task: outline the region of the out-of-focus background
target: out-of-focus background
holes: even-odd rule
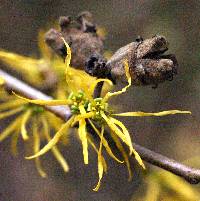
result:
[[[148,38],[156,34],[164,34],[170,43],[169,52],[176,54],[179,64],[178,74],[173,81],[160,84],[156,90],[149,87],[133,87],[127,94],[115,99],[114,103],[119,106],[120,111],[157,111],[174,109],[191,110],[194,115],[180,115],[156,118],[123,118],[123,122],[127,125],[134,141],[155,151],[180,161],[184,161],[196,156],[200,156],[200,41],[200,1],[196,0],[105,0],[98,1],[80,0],[21,0],[17,1],[5,0],[0,0],[0,48],[25,55],[38,55],[37,38],[37,33],[40,28],[46,26],[51,22],[55,22],[60,16],[65,15],[77,16],[79,12],[87,10],[93,13],[96,23],[104,27],[108,33],[105,42],[106,49],[114,52],[120,47],[135,40],[137,35]],[[72,136],[70,144],[63,152],[70,166],[70,172],[66,175],[51,156],[45,158],[43,162],[49,176],[46,180],[39,177],[33,161],[24,160],[24,154],[23,145],[19,157],[13,157],[10,153],[9,146],[9,139],[0,144],[0,200],[21,201],[34,201],[38,200],[49,201],[126,201],[131,199],[142,183],[140,177],[142,172],[138,170],[134,171],[134,179],[129,183],[126,168],[110,161],[108,174],[104,176],[100,190],[96,193],[91,190],[98,179],[95,153],[90,153],[90,162],[89,166],[84,166],[82,160],[82,152],[80,144]]]

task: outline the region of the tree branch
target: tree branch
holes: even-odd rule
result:
[[[139,145],[135,144],[134,145],[134,146],[140,155],[143,160],[153,165],[154,165],[171,172],[183,178],[192,184],[196,184],[200,182],[200,169],[195,169],[187,166],[167,157],[152,151]],[[5,81],[5,86],[7,90],[12,90],[28,98],[34,99],[38,99],[49,100],[53,98],[49,96],[48,96],[20,81],[17,79],[1,70],[0,71],[0,77],[2,77]],[[71,116],[71,113],[69,107],[59,106],[47,106],[46,109],[53,113],[65,121]]]
[[[51,100],[52,98],[53,97],[48,96],[34,88],[26,84],[12,76],[5,72],[1,70],[0,71],[0,77],[2,77],[5,81],[5,88],[8,90],[12,90],[28,98],[33,99]],[[57,116],[61,118],[66,121],[67,120],[70,118],[71,114],[69,107],[65,106],[46,106],[45,108],[50,111],[54,113]]]

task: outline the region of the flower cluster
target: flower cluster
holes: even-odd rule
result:
[[[44,41],[44,36],[45,30],[41,29],[38,34],[38,45],[41,57],[40,58],[36,58],[28,56],[19,55],[19,54],[0,49],[0,61],[7,65],[11,71],[19,73],[25,81],[35,87],[45,89],[50,89],[51,93],[50,95],[56,98],[62,99],[67,97],[65,96],[70,93],[69,87],[65,83],[65,73],[64,75],[65,68],[65,64],[61,58],[53,54],[51,50]],[[71,68],[70,73],[73,78],[73,84],[80,88],[80,79],[87,83],[87,87],[91,85],[95,80],[95,78],[90,76],[84,71]],[[108,86],[105,86],[103,90],[109,90]]]
[[[197,189],[196,189],[189,184],[181,178],[169,172],[162,170],[152,170],[145,178],[145,183],[146,183],[145,187],[143,186],[144,187],[146,192],[144,195],[140,196],[139,195],[139,199],[135,198],[138,197],[134,195],[134,198],[131,200],[146,201],[154,201],[158,200],[171,201],[196,201],[199,199],[200,195]]]
[[[111,110],[109,102],[110,98],[124,93],[131,85],[131,78],[129,72],[128,60],[124,60],[124,66],[128,83],[129,84],[119,91],[106,93],[103,97],[97,98],[92,97],[96,84],[103,81],[112,86],[112,81],[105,79],[97,79],[88,87],[88,83],[81,80],[78,74],[74,75],[72,67],[70,67],[71,55],[71,51],[69,45],[63,39],[67,49],[67,56],[65,61],[66,67],[66,80],[68,88],[71,89],[71,93],[67,99],[57,100],[32,100],[16,95],[22,100],[32,104],[47,106],[58,105],[70,105],[72,114],[67,122],[63,124],[53,137],[43,148],[33,155],[25,158],[30,159],[37,158],[54,148],[60,140],[62,136],[68,134],[69,129],[78,124],[78,135],[83,147],[83,155],[84,163],[88,164],[89,161],[88,156],[88,144],[92,146],[97,153],[98,157],[98,169],[99,179],[97,185],[93,190],[96,191],[99,189],[103,173],[107,171],[107,167],[106,162],[102,154],[103,147],[113,159],[120,163],[126,163],[130,175],[131,177],[131,173],[129,161],[129,157],[133,155],[141,167],[142,166],[145,170],[145,165],[137,152],[134,148],[132,142],[131,137],[127,129],[122,122],[114,118],[117,116],[131,116],[135,117],[142,116],[162,116],[180,113],[190,114],[189,111],[172,110],[155,113],[135,112],[131,112],[115,114]],[[104,135],[105,129],[109,129],[113,140],[123,156],[123,160],[118,159],[114,154],[112,149],[109,144]],[[90,124],[100,140],[99,146],[97,147],[87,129],[87,124]],[[127,154],[124,148],[124,145],[128,146],[129,150],[129,154]],[[79,79],[79,85],[77,85],[76,79]]]
[[[54,115],[47,111],[43,107],[36,105],[32,104],[17,98],[15,96],[4,93],[3,97],[5,101],[0,104],[0,121],[10,117],[14,115],[15,119],[0,133],[0,143],[11,135],[11,152],[15,155],[17,155],[17,144],[20,137],[22,137],[23,141],[28,145],[32,144],[32,153],[35,154],[40,150],[40,146],[41,142],[49,142],[51,139],[50,130],[56,130],[62,125],[62,121]],[[69,168],[67,163],[57,147],[55,145],[51,150],[53,154],[62,167],[65,172],[68,172]],[[39,173],[42,177],[46,177],[46,173],[43,169],[39,158],[36,158],[35,161],[36,167]],[[66,145],[66,139],[62,138],[62,142]],[[29,125],[33,125],[30,130]],[[30,149],[28,149],[28,150],[30,154]]]
[[[0,134],[0,142],[11,136],[11,151],[15,156],[17,153],[17,146],[20,135],[25,143],[25,146],[28,146],[29,153],[37,153],[40,148],[40,144],[47,142],[51,139],[50,132],[52,131],[59,130],[63,122],[53,114],[43,109],[43,107],[20,100],[13,95],[8,93],[4,88],[4,79],[0,76],[0,120],[5,120],[12,117],[12,120],[6,128]],[[43,73],[49,72],[53,72],[53,75],[58,78],[56,83],[50,91],[52,96],[56,98],[65,98],[70,94],[71,90],[65,83],[65,65],[62,59],[52,54],[50,50],[44,42],[44,31],[40,29],[38,36],[38,44],[41,55],[41,58],[37,59],[32,57],[24,56],[3,50],[0,50],[0,61],[8,65],[13,70],[21,74],[27,82],[36,87],[44,86],[47,84],[45,79],[49,75]],[[88,88],[95,80],[96,78],[89,76],[86,72],[72,68],[70,70],[70,76],[73,77],[73,84],[78,88],[82,89],[83,83],[86,83],[84,89]],[[51,150],[53,154],[61,165],[64,171],[67,172],[69,168],[64,158],[60,152],[58,147],[54,146]],[[35,160],[39,174],[43,177],[47,176],[42,167],[38,157]],[[60,140],[62,145],[66,145],[68,139],[66,134]],[[108,85],[104,87],[103,91],[108,90]],[[35,126],[28,126],[33,125]]]

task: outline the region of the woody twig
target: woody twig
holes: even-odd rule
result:
[[[200,182],[200,169],[197,169],[189,167],[174,160],[162,155],[152,151],[146,148],[134,143],[133,145],[143,160],[151,164],[159,167],[163,169],[171,172],[183,178],[192,184],[196,184]],[[0,77],[2,77],[5,81],[4,85],[6,89],[10,91],[11,90],[21,94],[22,95],[28,98],[33,99],[39,99],[48,100],[52,99],[52,98],[33,88],[19,80],[1,70],[0,71]],[[68,107],[60,106],[46,106],[46,109],[53,113],[65,121],[70,118],[71,114],[70,110]]]

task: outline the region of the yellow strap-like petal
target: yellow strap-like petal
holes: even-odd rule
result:
[[[88,119],[93,117],[95,113],[93,112],[86,112],[88,113],[81,114],[76,116],[74,120],[74,122],[76,122],[82,119]]]
[[[65,59],[66,69],[67,72],[67,68],[70,66],[71,58],[71,49],[69,45],[67,43],[63,37],[62,39],[67,49],[67,55]]]
[[[114,154],[111,149],[106,139],[103,137],[102,139],[103,145],[105,148],[108,154],[115,160],[120,163],[124,163],[124,161],[119,160]],[[99,131],[96,127],[89,118],[89,122],[99,137],[100,139],[101,137],[101,135]]]
[[[44,114],[46,118],[47,118],[49,123],[51,126],[52,127],[56,130],[59,130],[61,126],[63,123],[63,121],[59,118],[58,118],[53,114],[47,111],[44,113],[48,112],[48,114]]]
[[[66,65],[65,72],[67,87],[68,87],[70,92],[76,92],[77,90],[77,86],[75,85],[79,84],[80,86],[82,83],[81,78],[79,77],[76,78],[77,75],[73,73],[75,72],[71,69],[74,69],[69,66],[70,64],[69,58],[67,55],[65,62]],[[78,83],[77,81],[78,78]],[[80,84],[79,83],[80,81]]]
[[[8,111],[0,113],[0,119],[4,119],[5,118],[13,115],[23,110],[23,107],[18,107],[18,108],[10,110],[11,111]]]
[[[69,168],[68,164],[61,153],[58,149],[57,146],[54,146],[51,151],[52,151],[52,152],[54,156],[60,164],[64,171],[65,172],[69,172]]]
[[[94,88],[98,82],[103,81],[104,81],[112,85],[112,83],[110,80],[104,79],[99,79],[96,81],[95,82],[95,78],[87,74],[83,71],[75,69],[71,67],[70,68],[71,56],[71,50],[69,46],[66,42],[64,38],[62,38],[63,41],[67,49],[67,55],[65,59],[66,70],[65,71],[66,77],[66,81],[71,91],[83,90],[86,95],[88,99],[92,99],[93,91],[94,93]]]
[[[141,166],[142,166],[143,169],[147,169],[146,168],[139,154],[138,153],[134,148],[132,151],[135,157],[135,158],[139,164]]]
[[[129,146],[130,145],[129,142],[128,142],[126,137],[122,131],[121,133],[121,131],[108,117],[104,114],[106,113],[103,113],[101,114],[103,119],[104,119],[111,130],[117,135],[118,135],[119,138],[125,143]]]
[[[30,116],[31,116],[32,112],[29,108],[23,115],[22,117],[21,126],[21,131],[22,137],[24,140],[28,140],[29,137],[26,129],[26,123],[27,123]]]
[[[66,161],[58,149],[56,145],[51,149],[51,150],[53,154],[62,167],[65,172],[68,172],[69,171],[69,167]],[[49,134],[49,128],[48,123],[45,117],[42,117],[42,121],[43,125],[44,133],[45,136],[49,143],[51,140],[51,138]]]
[[[123,123],[118,120],[114,118],[110,117],[110,120],[117,125],[123,130],[123,132],[125,135],[129,144],[130,150],[130,154],[132,154],[132,152],[135,156],[135,158],[138,162],[143,168],[144,170],[145,168],[145,166],[141,158],[135,149],[133,148],[131,139],[130,135],[128,131],[124,125]]]
[[[0,110],[6,110],[15,108],[22,105],[26,103],[25,101],[17,99],[13,99],[15,100],[8,101],[0,104]]]
[[[18,128],[21,118],[21,116],[16,119],[14,120],[13,121],[0,135],[0,142],[1,142],[10,135],[11,135],[14,130]]]
[[[6,64],[12,69],[21,73],[24,75],[26,75],[25,78],[31,82],[35,84],[40,84],[42,80],[41,71],[39,70],[39,66],[44,65],[44,60],[42,59],[36,59],[29,57],[24,56],[10,52],[4,51],[5,50],[0,50],[0,61],[4,62]]]
[[[4,85],[5,81],[1,76],[0,79],[0,86]]]
[[[129,133],[127,129],[122,122],[114,118],[110,117],[109,119],[115,124],[121,128],[123,132],[126,137],[128,144],[130,148],[130,156],[132,153],[133,148],[131,138]]]
[[[105,79],[98,79],[96,80],[95,80],[89,89],[90,93],[92,94],[93,93],[96,86],[99,82],[105,82],[109,84],[111,86],[113,86],[113,84],[111,80]]]
[[[66,81],[69,87],[73,89],[73,79],[71,79],[72,75],[71,77],[70,70],[71,54],[71,49],[69,45],[67,43],[63,37],[62,39],[67,49],[67,55],[65,59],[66,70],[65,71],[66,77]]]
[[[45,31],[41,29],[40,28],[38,35],[38,45],[42,58],[43,58],[48,61],[51,59],[51,53],[50,49],[45,42]]]
[[[152,116],[163,116],[177,114],[191,114],[191,112],[189,111],[172,110],[171,110],[167,111],[165,111],[154,113],[148,113],[139,111],[137,112],[130,112],[115,114],[113,115],[120,116],[130,116],[137,117]]]
[[[100,145],[98,153],[98,172],[99,178],[98,182],[96,186],[93,190],[96,191],[98,191],[100,187],[102,176],[103,178],[103,171],[104,173],[102,158],[102,149],[103,141],[104,127],[102,127],[101,134],[101,138]]]
[[[17,145],[20,133],[19,129],[16,129],[16,132],[15,129],[12,133],[14,134],[11,136],[11,145],[10,146],[11,152],[15,157],[18,153]]]
[[[123,88],[122,89],[122,90],[115,92],[108,92],[105,96],[103,100],[106,102],[110,97],[122,94],[122,93],[126,92],[126,91],[131,85],[131,77],[130,75],[128,61],[126,60],[124,60],[124,64],[125,72],[128,82],[128,85]]]
[[[87,136],[88,142],[93,148],[98,155],[98,150],[95,144],[92,139],[88,134]],[[107,173],[107,165],[105,160],[103,156],[102,155],[102,160],[104,172]]]
[[[87,137],[86,126],[86,122],[84,118],[81,118],[79,121],[79,127],[78,129],[79,137],[82,143],[83,151],[84,163],[87,164],[88,164],[88,146]],[[79,106],[80,112],[82,115],[86,114],[86,112],[83,105],[81,105]]]
[[[40,140],[38,132],[37,123],[36,121],[33,121],[33,140],[34,140],[33,144],[33,148],[34,154],[38,153],[38,152],[40,148]],[[45,178],[46,176],[47,178],[47,175],[43,169],[39,158],[35,158],[35,162],[37,170],[41,177]]]
[[[71,104],[73,102],[70,100],[65,99],[67,100],[34,100],[23,97],[13,92],[13,94],[17,96],[19,98],[26,101],[27,102],[39,105],[50,106],[65,105]]]
[[[44,154],[54,147],[54,145],[56,145],[62,135],[66,132],[67,132],[70,127],[72,122],[73,122],[74,118],[74,116],[72,116],[66,123],[62,125],[61,129],[56,133],[49,143],[42,148],[38,153],[32,156],[28,157],[25,158],[28,159],[32,159],[40,156]]]
[[[160,193],[161,187],[157,180],[154,178],[150,177],[146,179],[147,181],[147,189],[145,197],[145,199],[143,200],[148,201],[157,201],[159,199],[159,195]]]
[[[87,139],[86,128],[86,124],[85,120],[80,120],[79,123],[78,134],[79,132],[79,137],[82,143],[83,151],[84,163],[87,164],[88,164],[88,150]]]
[[[172,191],[176,192],[180,197],[184,198],[189,201],[189,200],[198,201],[200,197],[199,191],[197,191],[193,188],[185,181],[181,178],[169,172],[163,171],[161,171],[156,174],[156,175],[159,180],[160,183]]]
[[[134,153],[135,157],[135,158],[141,166],[145,169],[145,165],[143,164],[142,160],[139,155],[135,150],[132,145],[132,144],[129,133],[127,133],[128,131],[123,124],[116,121],[116,118],[114,121],[111,117],[109,118],[103,113],[102,112],[102,116],[112,131],[117,134],[120,139],[129,146],[130,152],[130,154]],[[121,130],[114,124],[117,122],[117,125],[121,127],[120,128],[124,131],[122,133]],[[124,132],[126,133],[123,133]]]
[[[122,144],[118,138],[117,138],[115,134],[114,135],[112,131],[110,134],[111,134],[112,138],[115,143],[117,147],[121,153],[125,161],[128,171],[129,177],[129,181],[131,180],[133,175],[132,172],[129,160],[128,155],[125,150]]]

